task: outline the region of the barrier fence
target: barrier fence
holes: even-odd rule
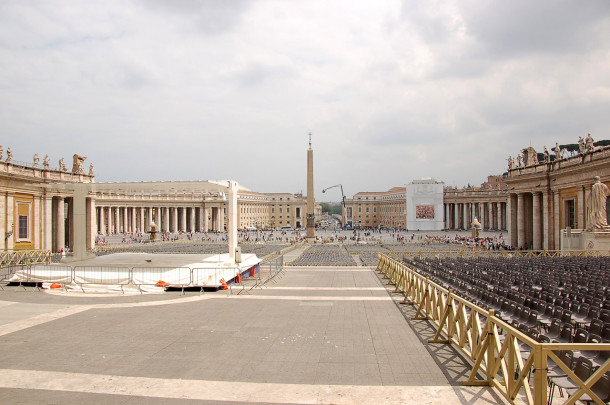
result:
[[[256,288],[261,288],[268,282],[278,283],[276,282],[284,275],[284,255],[267,258],[258,264],[253,274],[249,274],[242,278],[239,284],[243,287],[237,294],[245,293],[249,294],[250,291]]]
[[[583,257],[610,256],[610,250],[574,250],[570,251],[552,250],[498,250],[476,249],[470,249],[452,250],[448,249],[444,250],[425,249],[417,250],[401,250],[393,249],[383,253],[394,256],[399,253],[404,257],[418,258],[429,257],[434,257],[438,258],[445,257],[459,257],[463,258],[478,257],[504,257],[508,258],[513,257]],[[367,252],[349,252],[353,254],[364,253]]]
[[[6,282],[12,279],[22,287],[28,283],[54,283],[65,290],[67,285],[79,285],[84,292],[84,286],[93,285],[118,286],[124,292],[123,286],[131,285],[136,286],[141,293],[143,287],[162,287],[181,288],[183,293],[185,288],[194,287],[199,287],[202,294],[205,287],[229,289],[231,294],[232,285],[238,284],[245,288],[244,278],[253,278],[265,282],[270,277],[260,277],[259,264],[243,270],[236,267],[228,267],[224,268],[212,267],[207,268],[199,267],[136,267],[70,266],[55,264],[36,265],[17,265],[0,269],[0,281]],[[278,257],[265,263],[265,266],[274,267],[271,276],[276,277],[278,270],[278,262],[283,261],[283,257]]]
[[[377,271],[395,287],[394,293],[404,293],[403,303],[414,305],[416,309],[415,320],[429,320],[437,329],[435,336],[428,343],[451,344],[473,364],[468,378],[462,385],[483,385],[493,387],[514,405],[519,399],[533,405],[546,405],[554,390],[551,377],[564,374],[569,382],[567,391],[570,395],[564,404],[573,404],[578,400],[605,405],[604,401],[592,390],[610,369],[610,359],[606,358],[592,374],[583,381],[573,370],[560,359],[561,352],[595,351],[602,352],[610,351],[610,343],[540,343],[495,316],[493,309],[488,311],[454,294],[453,290],[449,290],[437,284],[389,256],[379,253]],[[485,378],[478,379],[479,374]]]
[[[17,265],[25,265],[37,263],[50,263],[52,254],[51,250],[17,250],[19,251],[2,250],[0,253],[0,268]]]

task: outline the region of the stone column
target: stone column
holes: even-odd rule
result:
[[[533,246],[534,250],[542,250],[542,229],[541,202],[541,193],[535,192],[533,193],[532,216],[532,224]]]
[[[191,207],[190,210],[190,217],[188,230],[191,232],[195,232],[196,207]]]
[[[499,230],[503,229],[502,226],[502,204],[501,202],[497,202],[496,205],[496,229]]]
[[[203,210],[204,215],[203,220],[203,232],[208,232],[209,230],[209,209],[206,205]]]
[[[95,241],[97,233],[97,223],[95,202],[95,198],[91,197],[87,197],[85,202],[86,204],[85,210],[86,224],[86,249],[90,250],[95,247]]]
[[[492,203],[491,201],[487,203],[487,207],[488,211],[487,213],[488,229],[493,229],[495,228],[493,222],[493,208]]]
[[[550,239],[551,231],[551,223],[550,219],[552,216],[550,208],[549,193],[547,190],[542,193],[542,211],[543,219],[542,217],[543,236],[542,249],[547,250],[551,249]]]
[[[65,199],[68,206],[67,220],[68,234],[68,245],[70,250],[74,252],[75,240],[75,233],[74,210],[74,203],[75,205],[74,197]],[[86,231],[85,226],[86,226],[83,220],[83,233]],[[84,201],[83,203],[83,214],[84,212]]]
[[[177,232],[179,228],[178,227],[178,208],[176,207],[172,207],[171,210],[172,219],[171,228],[171,232]]]
[[[120,225],[120,207],[115,207],[114,210],[114,229],[116,233],[120,233],[121,232]]]
[[[169,232],[169,222],[170,224],[169,215],[169,207],[164,207],[163,210],[163,225],[162,230],[165,232]]]
[[[89,227],[87,224],[87,213],[88,209],[87,205],[88,187],[83,184],[76,184],[71,204],[71,215],[70,222],[72,223],[73,235],[72,237],[73,241],[72,251],[74,252],[74,260],[83,260],[90,256],[87,252],[87,232]],[[89,206],[90,209],[94,209],[94,204]]]
[[[53,213],[52,206],[52,197],[45,194],[43,198],[42,217],[43,222],[42,243],[42,249],[47,250],[52,250],[53,246],[53,242],[52,217]]]
[[[203,232],[204,226],[204,208],[200,206],[199,208],[198,206],[199,217],[197,231],[199,232]]]
[[[55,223],[56,227],[54,235],[55,236],[54,251],[58,252],[65,247],[65,233],[64,202],[64,198],[60,196],[57,198],[55,210]]]
[[[33,244],[33,248],[38,250],[42,249],[41,226],[42,223],[41,218],[41,203],[42,197],[35,196],[33,202],[32,212],[31,219],[33,222],[33,234],[31,239]],[[2,218],[0,216],[0,221]]]
[[[107,230],[105,234],[109,236],[112,232],[112,222],[113,216],[112,211],[112,207],[106,207],[105,210],[106,226]]]
[[[153,220],[153,207],[147,207],[147,216],[146,223],[145,232],[148,232],[151,228],[151,227]]]
[[[1,235],[0,243],[0,249],[6,249],[6,231],[7,233],[6,224],[6,193],[2,193],[0,196],[0,237]]]
[[[584,196],[585,190],[584,186],[583,186],[576,188],[578,189],[577,196],[577,222],[578,220],[577,227],[579,229],[585,229],[584,223],[585,219],[585,208],[584,203],[585,199]]]
[[[459,208],[458,203],[454,203],[454,221],[453,225],[454,225],[453,229],[456,230],[459,228]]]
[[[134,234],[137,233],[137,208],[135,207],[131,207],[131,227],[132,231]]]
[[[127,233],[129,231],[128,226],[128,212],[127,207],[122,207],[123,217],[123,222],[122,220],[123,228],[123,233]]]
[[[104,215],[105,207],[100,207],[102,206],[98,207],[99,213],[99,222],[98,233],[103,234],[101,235],[105,234],[105,222]]]
[[[6,194],[6,232],[12,232],[11,236],[7,238],[5,233],[2,237],[5,241],[6,249],[11,250],[14,248],[14,241],[19,230],[18,227],[19,226],[18,221],[19,220],[15,221],[14,208],[14,194],[10,192]],[[0,220],[4,221],[4,218],[0,218]]]
[[[514,247],[518,247],[517,242],[518,242],[517,231],[517,209],[516,198],[515,194],[510,193],[512,194],[508,194],[507,203],[507,209],[506,213],[507,221],[508,235],[508,239],[507,243]]]
[[[140,207],[138,208],[139,212],[139,231],[140,233],[144,233],[146,231],[145,226],[145,209],[144,207]]]
[[[186,207],[181,207],[180,219],[179,230],[183,232],[187,232],[186,231],[187,225],[186,227],[187,216]]]
[[[517,198],[517,248],[526,248],[525,243],[526,243],[525,226],[525,210],[524,197],[524,193],[518,193]]]
[[[237,210],[238,210],[237,203],[237,194],[238,188],[237,184],[233,181],[229,181],[229,189],[227,195],[228,217],[228,224],[227,228],[228,234],[229,256],[235,264],[235,251],[238,243],[237,232],[237,217],[238,219]],[[222,227],[222,221],[221,223],[221,229]],[[222,213],[222,207],[221,210]]]
[[[220,232],[224,232],[225,213],[224,212],[225,208],[224,204],[220,206],[218,212],[219,230]]]
[[[553,191],[553,230],[552,234],[553,246],[554,250],[560,250],[560,237],[561,227],[559,214],[560,212],[560,191]]]
[[[584,187],[583,194],[583,213],[584,211],[583,218],[583,229],[587,229],[588,225],[589,227],[587,215],[587,211],[586,206],[587,208],[587,202],[590,197],[591,193],[592,185],[588,185]]]

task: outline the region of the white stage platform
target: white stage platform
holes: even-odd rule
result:
[[[141,291],[160,291],[159,286],[174,287],[201,287],[218,288],[222,286],[222,281],[228,284],[236,281],[238,273],[241,277],[247,277],[253,272],[258,272],[258,264],[262,261],[254,254],[241,254],[242,262],[238,264],[231,263],[228,254],[213,255],[207,254],[161,254],[139,253],[117,253],[78,261],[47,265],[33,265],[29,268],[18,269],[10,281],[15,282],[46,283],[56,283],[67,289],[89,290],[93,291],[124,290],[131,286]]]

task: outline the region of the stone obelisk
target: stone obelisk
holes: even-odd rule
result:
[[[307,151],[307,199],[306,222],[307,238],[315,238],[315,202],[314,191],[313,168],[313,151],[311,145],[311,132],[309,135],[309,148]]]

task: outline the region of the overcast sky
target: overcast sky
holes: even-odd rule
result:
[[[382,191],[427,176],[454,186],[483,183],[487,175],[506,172],[506,158],[531,145],[538,151],[558,143],[574,143],[588,132],[597,140],[610,138],[610,1],[519,0],[503,1],[392,1],[388,0],[304,1],[186,0],[54,1],[0,0],[0,144],[13,150],[14,160],[31,162],[33,154],[49,155],[54,168],[62,156],[70,165],[74,152],[86,156],[95,165],[96,181],[130,181],[234,179],[253,190],[264,192],[306,192],[306,153],[309,131],[313,135],[316,193],[318,201],[340,200],[339,189],[322,196],[321,189],[341,182],[348,197],[359,191]]]

